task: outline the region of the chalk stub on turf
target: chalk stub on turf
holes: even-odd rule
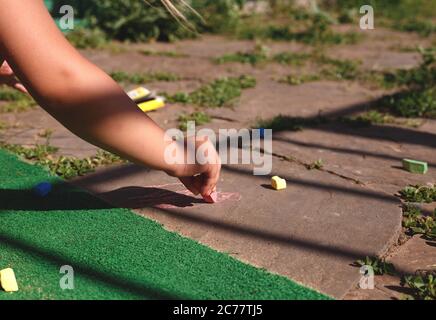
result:
[[[279,177],[279,176],[275,176],[271,178],[271,185],[273,189],[277,190],[281,190],[286,189],[287,185],[286,184],[286,180]]]
[[[9,268],[7,268],[0,271],[0,280],[2,288],[7,292],[13,292],[18,291],[18,286],[15,275],[13,269]]]
[[[44,197],[48,195],[52,190],[52,184],[48,182],[43,182],[41,183],[40,183],[33,188],[34,193],[39,196],[42,197]]]
[[[403,159],[402,163],[404,169],[412,173],[421,174],[426,174],[428,171],[428,164],[425,162],[409,159]]]

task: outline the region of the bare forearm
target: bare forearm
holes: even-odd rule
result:
[[[80,70],[81,74],[90,75],[86,77],[82,76],[65,81],[75,82],[70,84],[66,83],[56,86],[58,91],[49,96],[40,96],[36,93],[36,98],[46,110],[70,130],[83,139],[95,145],[118,154],[132,161],[169,172],[175,169],[164,162],[164,150],[166,146],[163,130],[158,126],[136,106],[116,83],[104,73],[90,65],[91,70]]]

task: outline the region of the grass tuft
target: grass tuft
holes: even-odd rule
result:
[[[0,112],[6,113],[9,112],[22,112],[27,111],[33,108],[37,105],[35,101],[28,95],[11,88],[4,86],[0,86],[0,101],[7,102],[0,106]]]
[[[106,151],[100,150],[94,156],[86,158],[80,159],[73,157],[67,157],[63,156],[57,157],[55,155],[59,149],[48,144],[41,145],[37,145],[34,147],[24,147],[20,145],[12,144],[0,143],[0,148],[4,149],[26,160],[44,167],[54,174],[65,179],[71,179],[75,177],[80,176],[93,172],[97,167],[111,164],[125,162],[121,158]]]
[[[110,75],[115,81],[120,82],[135,84],[143,84],[155,81],[171,82],[180,80],[180,77],[172,73],[164,72],[137,73],[129,73],[122,71],[113,71]]]
[[[199,111],[200,112],[194,112],[190,114],[181,114],[178,119],[179,125],[179,129],[183,130],[181,131],[186,131],[188,127],[188,122],[192,121],[196,123],[195,124],[200,126],[201,125],[208,123],[211,121],[211,117],[207,114],[203,112]]]
[[[234,105],[236,99],[240,97],[243,89],[253,88],[256,84],[256,79],[250,76],[239,76],[241,77],[225,78],[218,79],[211,83],[201,87],[193,92],[187,93],[180,92],[170,96],[166,95],[169,102],[197,105],[203,107],[222,107]]]

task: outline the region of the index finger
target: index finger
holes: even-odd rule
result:
[[[203,182],[201,187],[200,192],[202,196],[210,196],[210,195],[216,188],[216,186],[218,182],[220,173],[221,166],[218,162],[218,164],[212,165],[209,166],[208,170],[203,173],[202,174],[202,178]]]

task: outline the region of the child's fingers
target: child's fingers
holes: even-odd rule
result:
[[[24,93],[28,93],[27,89],[16,79],[13,71],[9,65],[5,60],[0,66],[0,83],[5,84],[14,88]]]
[[[5,60],[0,66],[0,75],[3,75],[8,76],[13,75],[13,71],[10,67],[8,63]]]
[[[209,170],[202,174],[203,179],[203,183],[201,187],[200,192],[202,196],[210,196],[211,193],[215,190],[216,190],[216,186],[218,182],[220,170],[220,166],[219,164],[217,165],[210,165]]]
[[[191,176],[193,177],[183,177],[179,178],[181,182],[185,185],[185,187],[195,195],[197,195],[200,193],[200,189],[197,185],[196,187],[195,178],[195,177]]]
[[[15,82],[14,88],[22,92],[27,94],[28,92],[26,88],[25,89],[24,85],[18,82],[16,84]]]
[[[20,91],[24,93],[28,93],[27,89],[25,88],[23,84],[22,84],[12,75],[8,75],[0,74],[0,84],[4,84]]]

